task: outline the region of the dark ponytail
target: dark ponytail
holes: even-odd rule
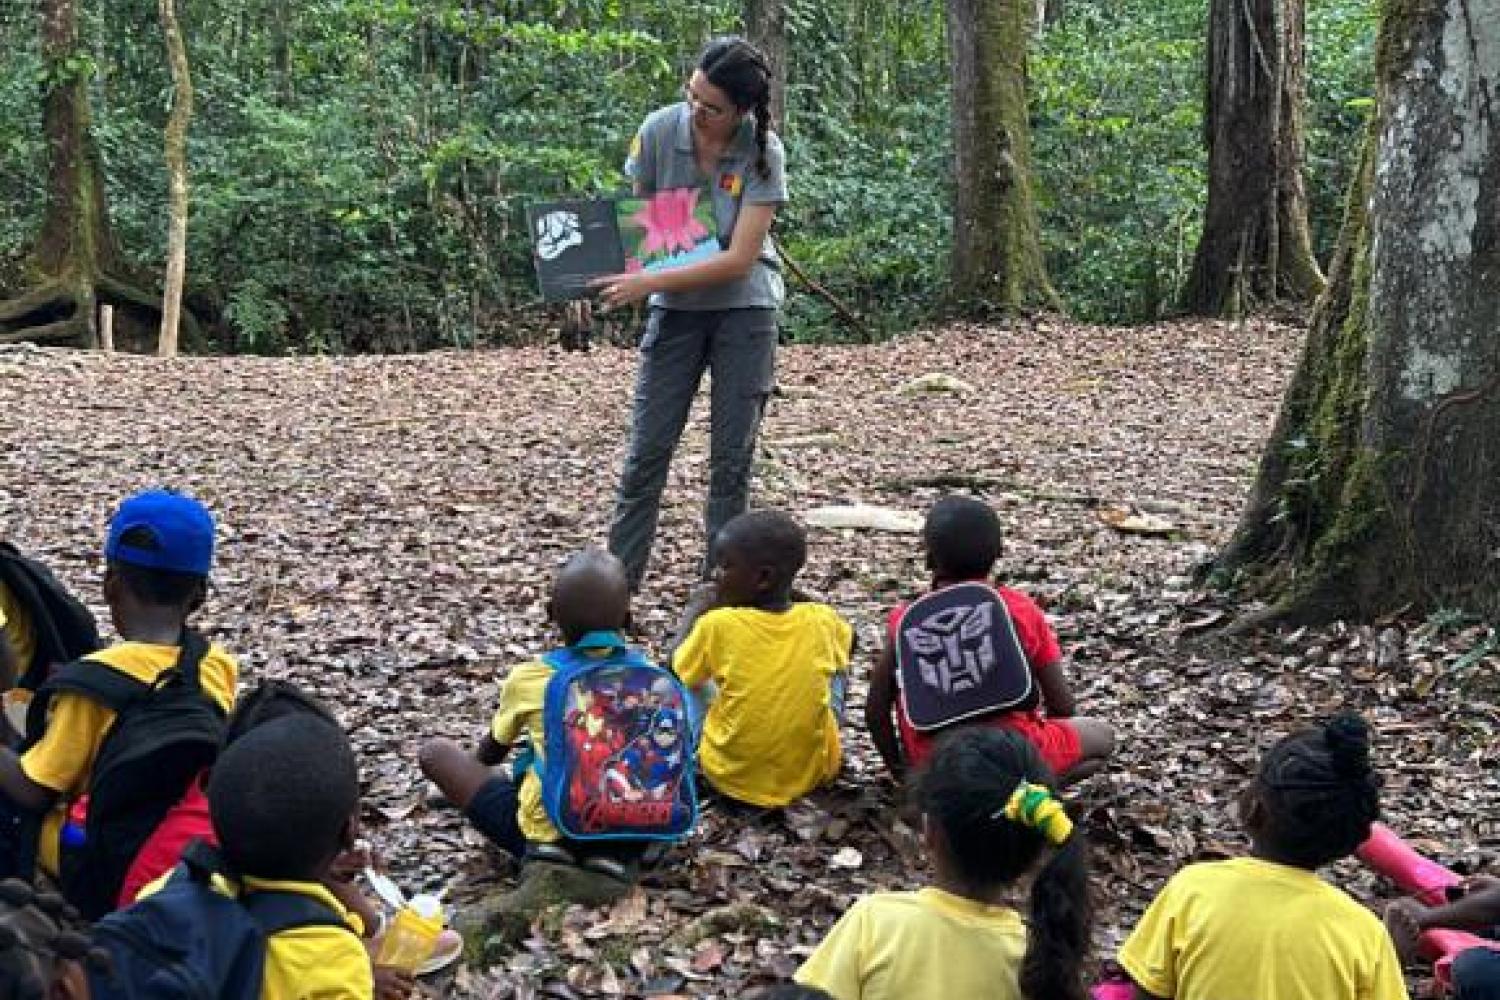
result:
[[[772,75],[768,60],[753,44],[738,36],[723,36],[711,40],[700,55],[697,66],[711,84],[723,91],[734,103],[739,112],[752,112],[755,122],[755,137],[759,153],[756,168],[762,178],[768,178],[770,171],[767,154],[770,133],[774,125],[770,110]]]
[[[1362,716],[1345,712],[1320,727],[1303,730],[1280,741],[1261,758],[1254,789],[1265,810],[1258,836],[1276,860],[1312,869],[1350,855],[1369,835],[1371,824],[1379,818],[1381,778],[1370,761],[1370,732]]]
[[[766,95],[753,107],[755,122],[755,138],[758,150],[756,168],[762,179],[769,179],[770,171],[767,157],[768,139],[772,126],[769,98],[769,90]]]
[[[1084,1000],[1088,995],[1082,974],[1091,934],[1091,912],[1086,849],[1083,835],[1077,831],[1054,852],[1035,878],[1030,895],[1028,921],[1028,941],[1019,976],[1021,994],[1028,999]]]
[[[1055,780],[1029,742],[1014,732],[985,728],[965,728],[944,737],[916,786],[920,810],[939,828],[955,873],[977,896],[1013,882],[1032,869],[1050,844],[1038,827],[1008,818],[1004,809],[1021,781],[1051,787]],[[1088,1000],[1083,974],[1090,933],[1091,913],[1084,836],[1076,830],[1064,838],[1037,875],[1031,891],[1027,950],[1018,973],[1021,994],[1029,1000]]]

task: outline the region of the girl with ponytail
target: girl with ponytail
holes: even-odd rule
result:
[[[1083,836],[1075,830],[1052,790],[1053,778],[1029,742],[1011,731],[966,728],[943,738],[917,785],[924,846],[932,862],[934,885],[917,891],[876,893],[854,903],[797,973],[797,982],[824,989],[837,1000],[907,1000],[918,997],[965,1000],[1085,1000],[1083,979],[1091,915]],[[1017,882],[1032,874],[1030,896],[1024,917],[1013,908]]]
[[[766,58],[744,38],[723,37],[708,43],[684,87],[683,100],[651,113],[636,133],[624,168],[639,196],[669,191],[686,192],[669,215],[680,216],[683,205],[710,201],[718,232],[719,249],[674,267],[605,276],[592,283],[607,309],[648,300],[649,313],[641,346],[629,448],[609,536],[609,549],[624,562],[632,591],[640,587],[653,540],[669,465],[705,369],[712,374],[709,493],[704,518],[708,543],[725,523],[748,508],[751,465],[764,404],[772,388],[778,312],[785,294],[779,259],[769,232],[777,210],[787,199],[783,148],[773,129],[770,112],[772,77]],[[680,232],[664,236],[674,246]],[[706,551],[704,570],[715,563]]]
[[[1251,997],[1262,1000],[1405,1000],[1408,996],[1393,943],[1374,914],[1316,875],[1316,869],[1350,855],[1369,836],[1371,823],[1378,818],[1380,778],[1370,763],[1368,728],[1360,716],[1345,713],[1326,724],[1285,737],[1267,752],[1239,801],[1241,819],[1251,840],[1250,857],[1188,866],[1171,879],[1146,912],[1120,952],[1119,961],[1135,983],[1136,999],[1217,1000],[1227,997]]]

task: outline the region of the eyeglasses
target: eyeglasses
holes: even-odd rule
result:
[[[682,92],[685,100],[692,111],[701,112],[707,119],[716,120],[730,114],[727,109],[700,99],[693,93],[690,86],[685,85]]]

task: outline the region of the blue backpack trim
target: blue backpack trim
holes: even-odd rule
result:
[[[552,669],[543,703],[544,755],[524,752],[516,768],[529,767],[541,780],[543,805],[551,822],[567,840],[676,841],[692,831],[697,821],[696,742],[687,690],[675,675],[654,663],[616,632],[591,632],[574,645],[545,654],[541,660]]]

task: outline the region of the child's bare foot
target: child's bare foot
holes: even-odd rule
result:
[[[1387,906],[1385,917],[1385,925],[1403,964],[1411,964],[1418,956],[1418,943],[1422,931],[1421,918],[1426,909],[1421,904],[1412,899],[1398,899]]]

